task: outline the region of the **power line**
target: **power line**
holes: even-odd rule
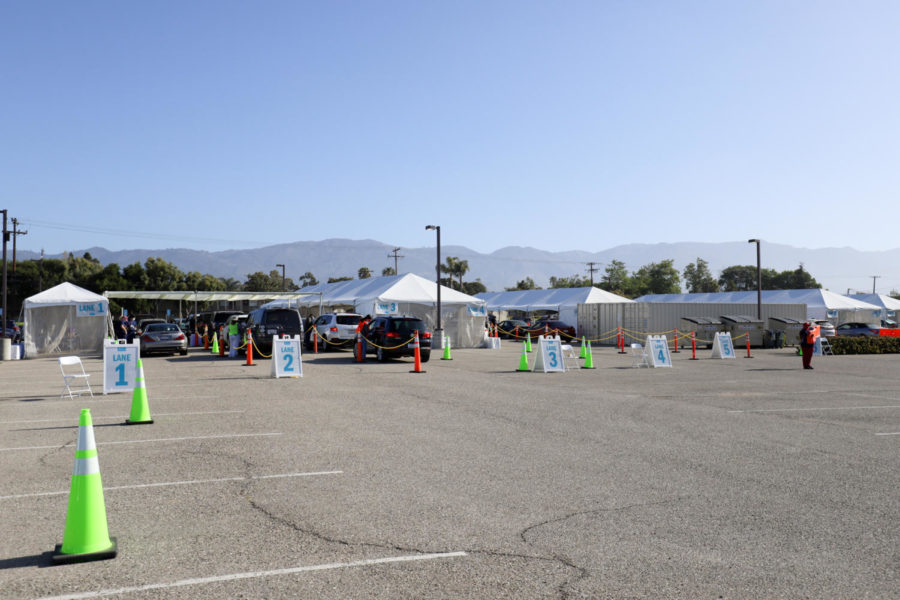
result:
[[[593,262],[588,262],[586,263],[588,266],[588,270],[590,274],[590,283],[592,288],[594,284],[594,282],[593,275],[595,271],[599,271],[599,268],[595,268],[594,265],[597,265],[601,263]]]

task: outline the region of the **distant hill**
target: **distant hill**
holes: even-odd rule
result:
[[[631,272],[650,262],[672,259],[679,271],[699,257],[707,261],[716,276],[723,268],[734,265],[756,265],[755,245],[741,241],[722,243],[691,242],[623,245],[599,252],[578,251],[550,252],[530,247],[506,247],[486,255],[462,246],[441,246],[442,263],[451,255],[468,261],[470,270],[464,279],[470,281],[479,278],[490,291],[499,291],[529,276],[541,287],[547,287],[550,277],[587,276],[587,262],[600,263],[594,279],[599,280],[607,263],[614,259],[623,261]],[[79,257],[87,252],[105,264],[116,263],[123,267],[134,262],[142,263],[149,257],[160,257],[174,264],[184,271],[194,271],[243,280],[252,272],[274,270],[276,264],[286,264],[288,276],[297,281],[307,270],[324,282],[330,277],[349,276],[355,278],[360,267],[368,267],[374,275],[380,275],[382,269],[395,264],[389,255],[395,246],[372,240],[327,239],[320,241],[302,241],[253,249],[210,252],[185,249],[143,249],[111,251],[96,246],[72,252]],[[846,247],[810,249],[764,242],[762,246],[762,266],[780,271],[795,268],[801,263],[825,287],[840,294],[848,290],[872,291],[872,275],[880,275],[876,285],[881,293],[900,288],[900,249],[876,252],[865,252]],[[435,247],[401,248],[400,273],[412,272],[427,278],[435,277]],[[20,260],[40,257],[36,253],[19,250],[18,255]]]

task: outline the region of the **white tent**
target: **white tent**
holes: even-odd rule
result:
[[[111,329],[108,300],[102,296],[69,283],[65,282],[26,299],[24,303],[25,342],[25,357],[61,354],[101,354],[104,340]]]
[[[436,283],[409,272],[405,275],[377,277],[322,284],[303,288],[301,292],[315,295],[295,300],[279,300],[271,302],[265,306],[322,307],[326,310],[347,308],[364,315],[402,314],[422,318],[429,329],[434,330],[436,323],[437,287]],[[485,317],[484,301],[441,285],[441,319],[445,337],[450,337],[455,347],[477,347],[482,343]]]
[[[900,310],[900,300],[883,294],[855,294],[847,296],[853,299],[872,304],[883,308],[884,311],[881,318],[885,320],[897,321],[897,315]]]
[[[578,304],[618,303],[628,303],[632,300],[595,287],[588,287],[527,290],[518,290],[499,292],[488,292],[477,294],[476,298],[484,299],[487,311],[514,310],[525,312],[532,312],[541,310],[556,311],[559,315],[559,319],[571,325],[577,325]]]
[[[869,320],[881,307],[822,289],[794,289],[790,290],[763,290],[761,296],[762,304],[807,304],[807,318],[820,319],[837,319],[842,323],[853,319],[852,315],[858,315],[860,320]],[[677,294],[650,294],[637,298],[636,302],[680,302],[757,304],[757,291],[732,292]]]

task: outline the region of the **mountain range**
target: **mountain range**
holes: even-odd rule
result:
[[[605,266],[613,259],[624,262],[630,272],[652,262],[671,259],[679,271],[699,257],[708,262],[711,271],[717,276],[722,269],[734,265],[756,265],[756,245],[741,241],[717,243],[689,242],[621,245],[598,252],[579,251],[550,252],[531,247],[505,247],[485,255],[463,246],[441,245],[441,262],[446,264],[446,257],[454,256],[467,261],[470,269],[464,277],[466,281],[481,280],[490,291],[502,291],[529,276],[538,286],[547,287],[550,277],[588,276],[588,263],[594,263],[594,280],[600,281]],[[319,241],[301,241],[252,249],[218,251],[214,252],[186,249],[140,249],[111,251],[99,246],[73,251],[74,255],[81,256],[86,252],[104,264],[116,263],[123,267],[134,262],[142,263],[149,257],[159,257],[172,263],[184,271],[195,271],[243,281],[253,272],[276,270],[275,264],[286,264],[286,275],[297,282],[303,273],[312,272],[319,281],[342,276],[356,277],[360,267],[368,267],[374,277],[380,275],[384,267],[394,267],[394,259],[390,256],[395,246],[372,240],[327,239]],[[797,268],[800,263],[824,287],[839,293],[871,291],[874,275],[878,292],[887,293],[900,287],[900,248],[883,251],[860,251],[849,247],[809,249],[762,241],[761,247],[761,266],[779,271]],[[399,273],[411,272],[429,278],[435,275],[436,247],[400,248]],[[39,258],[39,253],[19,250],[18,260]]]

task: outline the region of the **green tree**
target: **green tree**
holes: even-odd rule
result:
[[[667,259],[656,263],[650,263],[641,267],[633,274],[630,292],[636,296],[648,294],[657,294],[680,293],[680,277],[678,272],[675,268],[671,259]]]
[[[725,268],[721,272],[718,281],[720,287],[722,291],[730,292],[735,291],[753,291],[757,289],[757,269],[755,265],[736,265]],[[778,274],[772,269],[761,269],[762,289],[776,289],[771,287]]]
[[[230,291],[241,291],[241,282],[234,278],[229,277],[227,278],[220,278],[225,290]]]
[[[138,262],[136,262],[123,268],[123,275],[128,283],[129,289],[133,290],[142,291],[148,290],[148,278],[143,266]]]
[[[712,293],[720,291],[717,281],[709,270],[707,261],[698,257],[696,263],[691,263],[687,265],[683,271],[684,279],[689,293]]]
[[[461,290],[463,286],[463,277],[469,270],[468,260],[461,260],[457,257],[449,256],[446,259],[446,264],[440,265],[440,271],[449,275],[452,282],[454,277],[458,277],[459,281],[459,286],[450,286]]]
[[[358,271],[358,279],[364,279],[371,278],[372,276],[370,269],[367,267],[360,267]]]
[[[507,291],[529,290],[538,289],[542,288],[537,287],[535,283],[531,277],[526,277],[525,279],[517,282],[516,286],[507,288],[504,289]]]
[[[483,293],[487,291],[486,287],[479,278],[472,282],[468,282],[464,283],[462,292],[470,295],[474,295],[479,293]]]
[[[184,279],[184,273],[173,264],[159,257],[150,257],[145,260],[144,269],[146,276],[146,289],[154,291],[171,291],[177,289]]]
[[[280,271],[276,270],[272,270],[267,274],[261,271],[258,271],[247,275],[247,279],[243,285],[244,291],[267,291],[272,292],[281,291],[282,287],[282,279]]]
[[[319,282],[316,278],[311,272],[308,271],[302,275],[299,280],[301,287],[305,288],[311,286],[318,285]]]
[[[331,277],[330,276],[326,283],[332,283],[346,281],[352,281],[353,279],[352,277],[346,276],[343,276],[339,277]]]
[[[382,276],[392,276],[397,275],[396,270],[392,267],[388,266],[390,267],[385,267],[382,271]]]
[[[770,286],[763,289],[815,289],[823,287],[804,269],[802,262],[797,269],[783,271],[777,274],[770,283]]]
[[[570,277],[558,277],[551,276],[549,282],[549,288],[553,289],[560,288],[590,287],[590,280],[587,278],[583,278],[578,275],[574,275]]]
[[[624,262],[613,259],[607,266],[604,271],[604,276],[598,287],[605,290],[620,295],[625,296],[629,295],[630,279]]]

